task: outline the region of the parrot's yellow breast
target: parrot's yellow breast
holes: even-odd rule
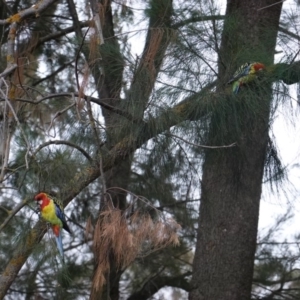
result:
[[[63,226],[62,222],[58,217],[57,218],[55,205],[52,199],[47,206],[44,206],[41,212],[42,217],[48,222],[53,225],[58,225],[61,227]]]

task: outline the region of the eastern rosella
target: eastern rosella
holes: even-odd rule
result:
[[[56,241],[59,252],[63,260],[64,257],[62,241],[62,228],[71,233],[69,226],[67,225],[61,201],[54,198],[51,198],[48,194],[44,193],[40,193],[35,196],[34,200],[38,202],[42,218],[48,222],[52,225],[52,229],[55,236]]]
[[[250,63],[248,62],[241,66],[234,74],[232,78],[228,83],[229,84],[233,82],[233,94],[237,94],[239,90],[242,85],[247,84],[256,79],[259,72],[265,69],[265,65],[261,63],[257,62]]]

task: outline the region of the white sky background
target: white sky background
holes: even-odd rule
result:
[[[278,233],[278,238],[281,242],[285,239],[291,240],[293,235],[300,232],[299,222],[300,212],[300,166],[296,167],[295,164],[300,164],[300,125],[298,121],[300,114],[300,109],[296,101],[297,99],[297,83],[288,87],[290,94],[295,101],[292,101],[293,110],[288,111],[283,107],[278,108],[272,130],[275,136],[277,148],[279,149],[279,154],[282,161],[283,165],[287,167],[287,177],[289,182],[286,181],[279,195],[272,195],[269,190],[268,184],[263,186],[263,192],[260,210],[259,230],[264,232],[266,228],[274,224],[275,220],[278,216],[283,215],[290,207],[294,216],[283,228],[282,232]],[[286,0],[283,5],[283,9],[290,11],[300,11],[294,0]],[[280,54],[275,56],[276,58],[276,62],[281,59]],[[293,49],[296,53],[300,46],[298,45],[297,49]],[[277,52],[281,50],[279,47],[276,47]],[[296,60],[300,59],[299,54]],[[292,111],[294,115],[289,115]]]

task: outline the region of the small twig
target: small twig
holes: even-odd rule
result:
[[[94,135],[98,145],[99,148],[101,144],[101,142],[99,138],[99,133],[95,124],[95,120],[93,116],[90,100],[89,96],[88,98],[87,96],[87,109],[90,122],[90,124],[92,128],[93,132],[94,130]]]
[[[142,201],[144,203],[152,208],[157,212],[159,213],[159,211],[156,207],[149,203],[151,202],[145,197],[140,195],[137,195],[130,191],[122,188],[120,187],[111,187],[107,189],[107,191],[117,189],[115,190],[120,190],[125,192],[133,196],[137,199]]]
[[[28,202],[32,199],[28,198],[24,200],[15,207],[12,211],[8,211],[8,216],[0,226],[0,232],[2,231],[9,222],[21,209],[22,208],[26,205],[28,204]]]
[[[0,206],[0,209],[5,212],[5,213],[9,215],[10,214],[10,210],[9,210],[2,206]]]
[[[80,94],[81,94],[80,91],[81,90],[80,87],[78,75],[78,62],[81,50],[84,44],[85,39],[88,33],[90,28],[88,26],[88,28],[85,33],[83,37],[79,48],[76,55],[75,62],[75,77],[78,91],[79,95],[79,97],[81,97]]]
[[[188,144],[192,145],[193,146],[204,148],[212,149],[227,148],[233,147],[237,145],[237,143],[235,142],[229,145],[215,146],[209,146],[197,144],[190,142],[174,134],[166,134],[176,138],[181,140]]]
[[[143,28],[145,29],[139,29],[130,31],[124,32],[117,34],[114,35],[110,37],[106,38],[106,40],[107,40],[120,36],[127,34],[140,32],[144,31],[148,31],[150,29],[148,28]],[[151,29],[157,29],[155,28],[150,28]]]
[[[81,98],[76,99],[74,93],[72,93],[72,99],[76,104],[76,111],[78,120],[81,121],[80,111],[79,110],[79,106],[81,99]]]
[[[101,153],[99,153],[100,159],[99,158],[100,162],[99,161],[100,176],[102,185],[103,195],[105,195],[107,191],[105,176],[105,174],[103,170],[103,159]]]
[[[37,43],[32,45],[27,51],[30,52],[35,48],[46,42],[51,41],[49,40],[54,40],[58,39],[63,36],[74,31],[75,29],[74,25],[69,27],[65,28],[60,31],[55,32],[40,38],[37,42]],[[80,22],[80,27],[82,28],[86,27],[90,25],[90,21],[88,20],[86,21],[84,21]]]
[[[11,74],[17,67],[17,64],[12,64],[12,65],[8,67],[1,73],[0,74],[0,78],[4,77]]]
[[[4,181],[5,173],[5,171],[8,165],[9,156],[10,142],[11,136],[10,132],[7,127],[7,103],[5,102],[3,114],[3,145],[2,153],[4,154],[2,157],[2,164],[0,178],[0,183]]]
[[[50,74],[32,83],[32,86],[36,86],[42,82],[49,79],[50,78],[54,77],[57,74],[63,70],[67,67],[71,65],[75,60],[74,58],[73,60],[70,60],[72,61],[66,63],[61,66],[56,70]]]
[[[105,175],[103,169],[103,162],[100,148],[102,144],[99,138],[99,133],[95,124],[95,119],[94,119],[91,107],[91,105],[89,97],[87,99],[87,105],[88,115],[90,120],[91,126],[94,132],[95,137],[98,145],[99,153],[99,161],[100,179],[101,179],[103,195],[105,195],[107,190],[106,186]]]
[[[298,55],[300,51],[300,48],[289,63],[292,64],[294,62]]]
[[[26,164],[24,164],[15,169],[11,169],[7,167],[5,169],[10,172],[10,174],[6,174],[5,178],[4,176],[2,180],[0,178],[0,183],[1,181],[3,182],[7,180],[11,175],[12,174],[18,172],[18,170],[23,168],[25,167],[26,169]],[[6,187],[2,187],[0,188],[4,188]],[[16,190],[18,190],[17,188]]]
[[[27,147],[27,150],[25,156],[25,161],[27,170],[29,168],[28,161],[28,155],[30,151],[30,144],[28,141],[24,131],[19,120],[15,111],[7,96],[7,94],[6,96],[2,90],[0,90],[1,94],[3,95],[5,100],[11,111],[17,124],[24,139]],[[4,79],[0,78],[0,80],[4,81],[4,83],[6,86],[8,92],[8,87]]]
[[[257,9],[257,11],[265,9],[273,6],[283,2],[287,0],[281,0],[283,1],[279,1],[270,5]]]
[[[53,125],[54,120],[61,115],[74,106],[76,106],[76,102],[73,103],[60,111],[56,112],[53,118],[52,119],[50,124],[47,130],[48,132],[48,134],[50,130]]]
[[[51,94],[41,98],[35,101],[27,99],[18,98],[14,99],[16,101],[28,103],[36,105],[43,101],[54,98],[63,97],[63,96],[67,97],[71,97],[73,100],[75,95],[75,97],[80,97],[80,99],[84,99],[86,102],[88,97],[89,98],[91,102],[92,102],[99,105],[104,108],[126,118],[134,123],[141,123],[141,121],[135,118],[128,112],[117,108],[113,106],[106,103],[105,104],[105,100],[109,100],[114,98],[105,98],[101,99],[85,95],[81,95],[78,93],[59,93],[55,94]]]

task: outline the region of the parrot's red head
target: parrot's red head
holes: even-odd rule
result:
[[[47,194],[45,193],[41,193],[37,194],[34,198],[34,200],[38,202],[41,208],[41,210],[44,206],[48,205],[49,201],[50,203],[50,199],[49,199]]]
[[[265,69],[265,65],[261,63],[257,62],[259,63],[254,63],[253,68],[254,66],[255,72],[261,71]]]

